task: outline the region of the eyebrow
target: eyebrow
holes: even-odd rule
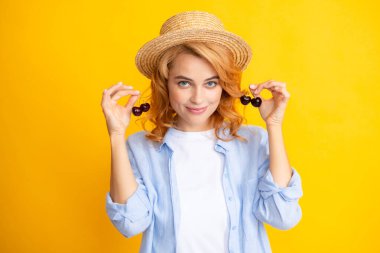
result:
[[[185,79],[190,81],[194,81],[193,80],[187,77],[180,75],[179,76],[175,76],[174,80],[175,79]],[[205,79],[205,81],[213,79],[219,79],[219,77],[217,74],[216,76],[212,76],[212,77]]]

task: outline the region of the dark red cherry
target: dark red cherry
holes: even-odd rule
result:
[[[150,108],[150,104],[148,103],[143,103],[145,104],[141,104],[140,107],[143,112],[147,112]]]
[[[136,116],[140,116],[141,115],[143,111],[142,110],[140,107],[133,107],[132,109],[132,113]]]
[[[244,95],[240,97],[240,100],[243,105],[246,105],[251,102],[251,98],[248,96]]]
[[[260,97],[256,97],[251,100],[251,104],[255,107],[260,107],[261,103],[262,103],[262,99]]]

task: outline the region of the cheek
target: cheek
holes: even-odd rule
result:
[[[169,101],[173,104],[178,104],[184,101],[185,100],[183,94],[177,90],[171,90],[169,93]]]
[[[215,103],[219,103],[219,102],[221,98],[222,93],[222,89],[219,90],[212,94],[212,101]]]

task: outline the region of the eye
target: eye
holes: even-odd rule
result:
[[[211,81],[207,83],[207,87],[214,87],[218,84],[214,81]],[[210,84],[212,85],[209,85]]]
[[[187,87],[186,83],[189,83],[186,81],[182,81],[178,82],[178,85],[181,87]],[[183,85],[181,84],[185,83],[185,85]]]

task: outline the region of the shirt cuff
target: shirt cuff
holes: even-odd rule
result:
[[[299,199],[303,194],[300,175],[292,166],[292,176],[289,183],[287,187],[281,187],[277,185],[274,181],[273,177],[269,168],[265,174],[260,180],[258,185],[258,189],[262,197],[266,199],[277,193],[286,201],[295,201]]]
[[[106,207],[108,215],[110,219],[115,221],[120,219],[127,218],[132,224],[142,218],[145,218],[149,213],[149,203],[146,203],[147,199],[145,193],[142,188],[142,185],[139,184],[137,190],[128,198],[127,203],[123,204],[113,202],[109,192],[107,192],[106,197]]]

